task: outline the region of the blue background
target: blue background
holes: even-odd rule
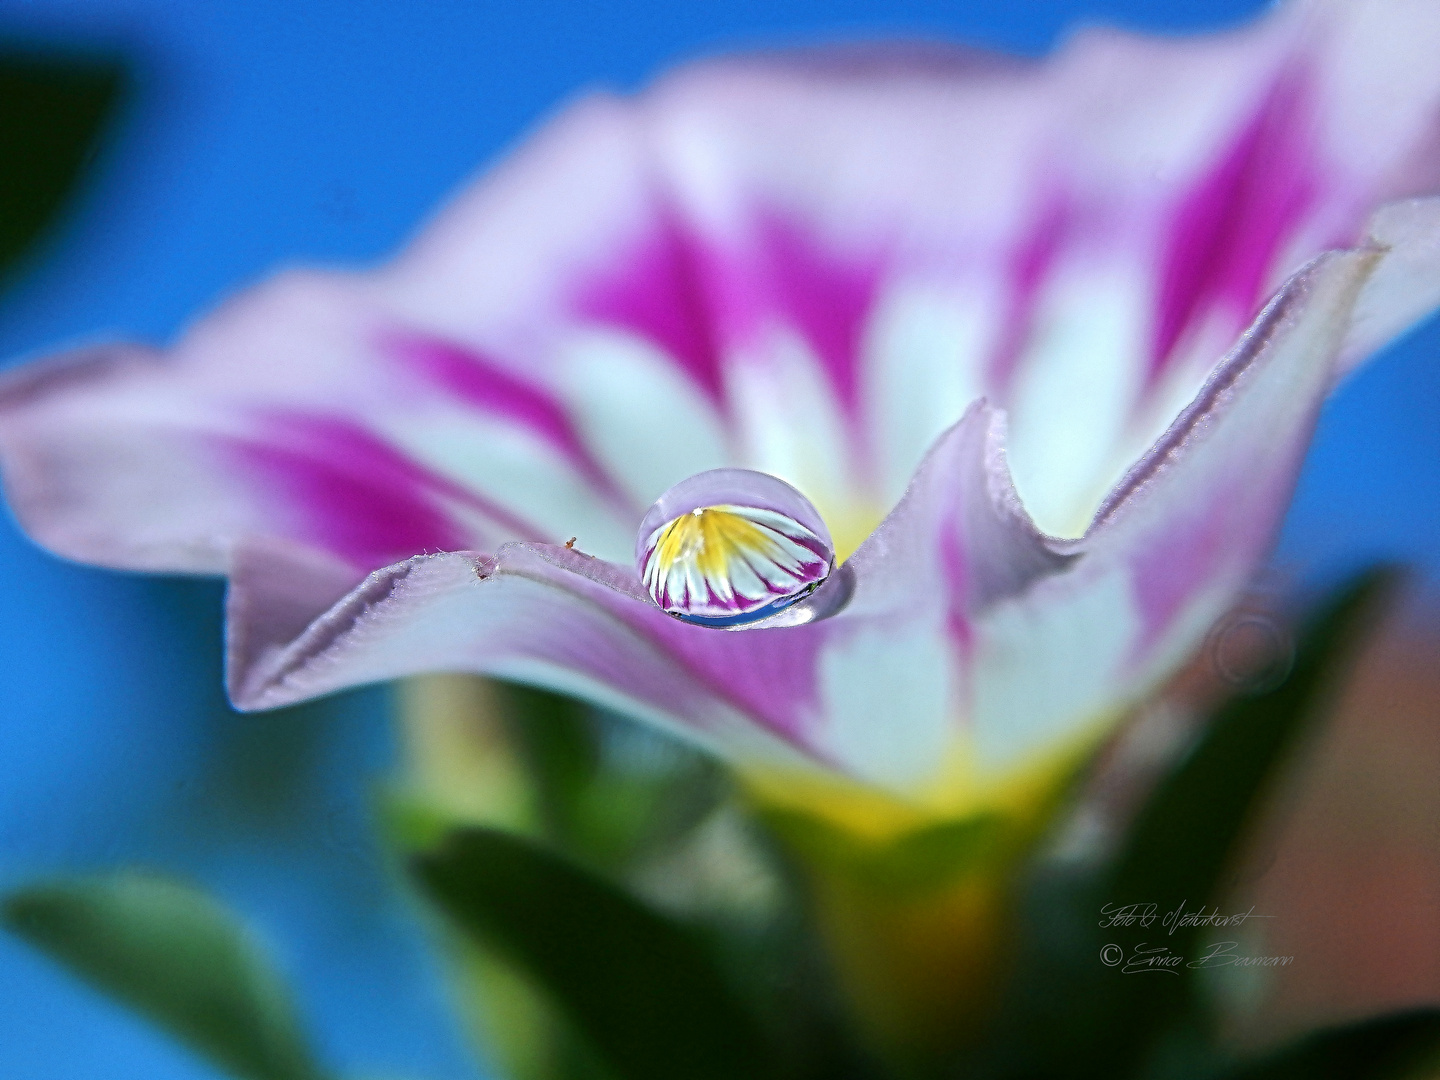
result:
[[[137,63],[134,91],[74,215],[20,284],[0,298],[0,357],[13,358],[111,330],[163,340],[221,296],[286,261],[368,262],[389,253],[443,197],[564,99],[593,84],[630,86],[687,55],[747,45],[884,33],[939,35],[1030,53],[1044,52],[1077,19],[1155,30],[1208,29],[1233,23],[1261,7],[1250,0],[1057,0],[980,4],[850,0],[726,0],[725,4],[492,2],[445,0],[10,0],[0,14],[0,36],[124,50]],[[444,1011],[442,982],[367,836],[367,804],[392,754],[381,689],[264,717],[236,717],[220,694],[219,585],[104,573],[60,563],[29,546],[8,520],[0,520],[0,887],[62,867],[146,863],[200,879],[260,925],[275,944],[330,1061],[370,1075],[472,1077],[460,1033]],[[1353,380],[1328,408],[1276,560],[1312,581],[1374,557],[1395,556],[1440,571],[1440,327],[1431,324]],[[212,1075],[207,1068],[11,939],[0,935],[0,1075],[9,1080],[168,1080]]]

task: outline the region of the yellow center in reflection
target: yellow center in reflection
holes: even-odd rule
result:
[[[662,568],[684,563],[692,565],[709,581],[724,580],[733,562],[748,553],[774,558],[780,553],[772,533],[753,521],[722,508],[703,507],[677,518],[666,526],[656,545],[655,559]]]

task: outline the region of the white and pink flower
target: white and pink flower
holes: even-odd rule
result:
[[[557,687],[684,732],[748,766],[828,770],[919,799],[958,805],[1060,748],[1077,746],[1177,667],[1242,587],[1273,539],[1321,404],[1341,374],[1440,300],[1440,199],[1440,37],[1440,6],[1421,0],[1297,3],[1240,32],[1181,41],[1087,31],[1042,65],[954,49],[882,47],[734,58],[681,68],[635,99],[600,95],[579,102],[442,212],[395,262],[367,274],[288,272],[222,306],[166,351],[117,343],[58,358],[12,376],[0,402],[0,456],[12,505],[34,538],[61,555],[110,567],[228,575],[229,691],[241,709],[274,707],[363,682],[434,670],[480,672]],[[659,520],[641,528],[648,507],[687,477],[737,467],[783,479],[819,513],[692,492],[685,510],[768,511],[774,566],[752,568],[780,600],[819,588],[759,627],[732,634],[670,618],[703,593],[715,617],[773,603],[756,584],[642,572]]]

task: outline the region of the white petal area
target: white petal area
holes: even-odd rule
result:
[[[183,573],[225,573],[236,538],[280,527],[271,499],[239,479],[215,448],[221,439],[255,437],[253,424],[214,403],[197,401],[174,381],[160,353],[136,346],[101,344],[8,372],[0,383],[0,453],[8,502],[28,534],[65,558],[109,567]]]
[[[416,322],[457,338],[491,344],[538,314],[557,315],[557,270],[606,265],[617,247],[647,220],[654,207],[636,109],[615,95],[601,93],[585,98],[560,112],[489,173],[457,194],[399,256],[376,276],[375,282],[388,300]],[[535,327],[523,327],[531,338]]]
[[[1328,108],[1321,119],[1328,144],[1350,165],[1373,169],[1388,166],[1395,171],[1387,196],[1416,195],[1415,184],[1434,191],[1436,42],[1440,34],[1440,7],[1431,0],[1301,0],[1293,6],[1309,13],[1318,24],[1330,23],[1334,30],[1323,37],[1317,50],[1328,88]]]
[[[803,493],[829,522],[843,514],[850,504],[855,487],[849,466],[853,456],[838,402],[812,353],[802,342],[787,333],[776,332],[762,354],[738,357],[728,373],[727,390],[745,467],[780,477]]]
[[[1198,644],[1200,634],[1238,593],[1270,545],[1289,499],[1320,408],[1330,386],[1358,295],[1384,255],[1371,249],[1327,254],[1293,277],[1173,426],[1112,493],[1083,545],[1082,562],[1091,574],[1111,566],[1126,566],[1136,606],[1144,624],[1127,675],[1117,681],[1143,693],[1163,669],[1157,658],[1173,661]]]
[[[766,583],[751,563],[746,559],[732,561],[725,574],[717,580],[706,579],[708,586],[722,599],[734,599],[737,595],[742,598],[753,601],[767,597]],[[766,564],[760,560],[760,568],[765,570]]]
[[[1091,580],[1044,582],[1029,594],[1003,601],[986,611],[976,622],[973,662],[972,734],[980,771],[991,775],[1020,768],[1030,756],[1049,752],[1084,734],[1084,723],[1112,718],[1106,712],[1117,707],[1116,690],[1126,684],[1119,678],[1132,655],[1140,625],[1126,574],[1114,569]]]
[[[878,620],[836,637],[821,655],[819,673],[824,721],[819,740],[837,764],[855,778],[894,791],[912,791],[926,788],[944,768],[954,743],[957,708],[953,646],[942,627],[919,622],[891,624]]]
[[[966,616],[1006,597],[1022,594],[1041,578],[1062,572],[1071,559],[1037,531],[1021,505],[1010,480],[1003,447],[1004,415],[980,400],[936,442],[918,468],[904,497],[845,565],[854,575],[854,596],[835,621],[867,618],[943,622],[947,613]]]
[[[668,357],[637,336],[597,331],[581,334],[565,345],[557,388],[581,434],[602,465],[640,506],[647,506],[663,492],[689,476],[729,464],[726,430],[714,408]]]
[[[1107,493],[1125,474],[1163,435],[1197,396],[1215,368],[1215,358],[1226,354],[1234,344],[1236,336],[1211,325],[1192,335],[1192,344],[1185,356],[1176,358],[1154,384],[1141,393],[1126,427],[1115,440],[1105,472]],[[1098,501],[1090,505],[1092,516]]]
[[[918,472],[907,498],[851,562],[857,577],[855,602],[832,622],[876,614],[877,583],[890,577],[881,594],[910,597],[917,625],[933,618],[927,593],[943,576],[931,553],[952,528],[963,590],[951,598],[968,630],[960,635],[967,698],[960,711],[980,784],[999,783],[1045,758],[1080,748],[1117,715],[1147,694],[1198,646],[1211,623],[1232,603],[1270,544],[1284,512],[1358,296],[1383,258],[1404,255],[1409,240],[1425,246],[1431,233],[1415,223],[1388,253],[1370,248],[1324,255],[1291,279],[1175,423],[1106,499],[1086,537],[1071,543],[1050,543],[1036,535],[1007,487],[1001,425],[983,405],[943,438]],[[919,727],[929,732],[929,713],[920,713]],[[1018,558],[1027,544],[1035,550],[1032,560]]]
[[[568,461],[526,430],[500,421],[477,424],[474,417],[441,411],[429,416],[413,414],[387,432],[394,443],[418,461],[507,507],[522,508],[526,519],[547,536],[574,537],[585,552],[614,561],[623,561],[633,547],[633,523],[623,519],[616,507],[579,474]]]
[[[985,393],[978,360],[996,335],[998,301],[982,298],[983,289],[945,289],[916,283],[892,290],[881,302],[871,328],[865,375],[865,399],[870,405],[871,424],[876,445],[872,449],[879,471],[880,496],[885,505],[893,505],[904,491],[921,459],[941,433],[958,421],[968,406]]]
[[[1126,430],[1144,373],[1144,351],[1149,329],[1149,287],[1131,268],[1081,265],[1058,272],[1038,308],[1030,342],[1010,395],[1008,455],[1014,483],[1029,514],[1041,530],[1053,536],[1079,537],[1107,492],[1122,474],[1129,461],[1114,465],[1116,448]]]

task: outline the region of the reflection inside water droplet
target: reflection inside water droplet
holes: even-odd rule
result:
[[[811,594],[830,573],[835,561],[827,529],[812,505],[795,489],[768,474],[724,468],[690,478],[663,495],[646,516],[637,539],[637,560],[644,584],[656,604],[668,614],[690,623],[725,629],[738,629],[769,619]]]

